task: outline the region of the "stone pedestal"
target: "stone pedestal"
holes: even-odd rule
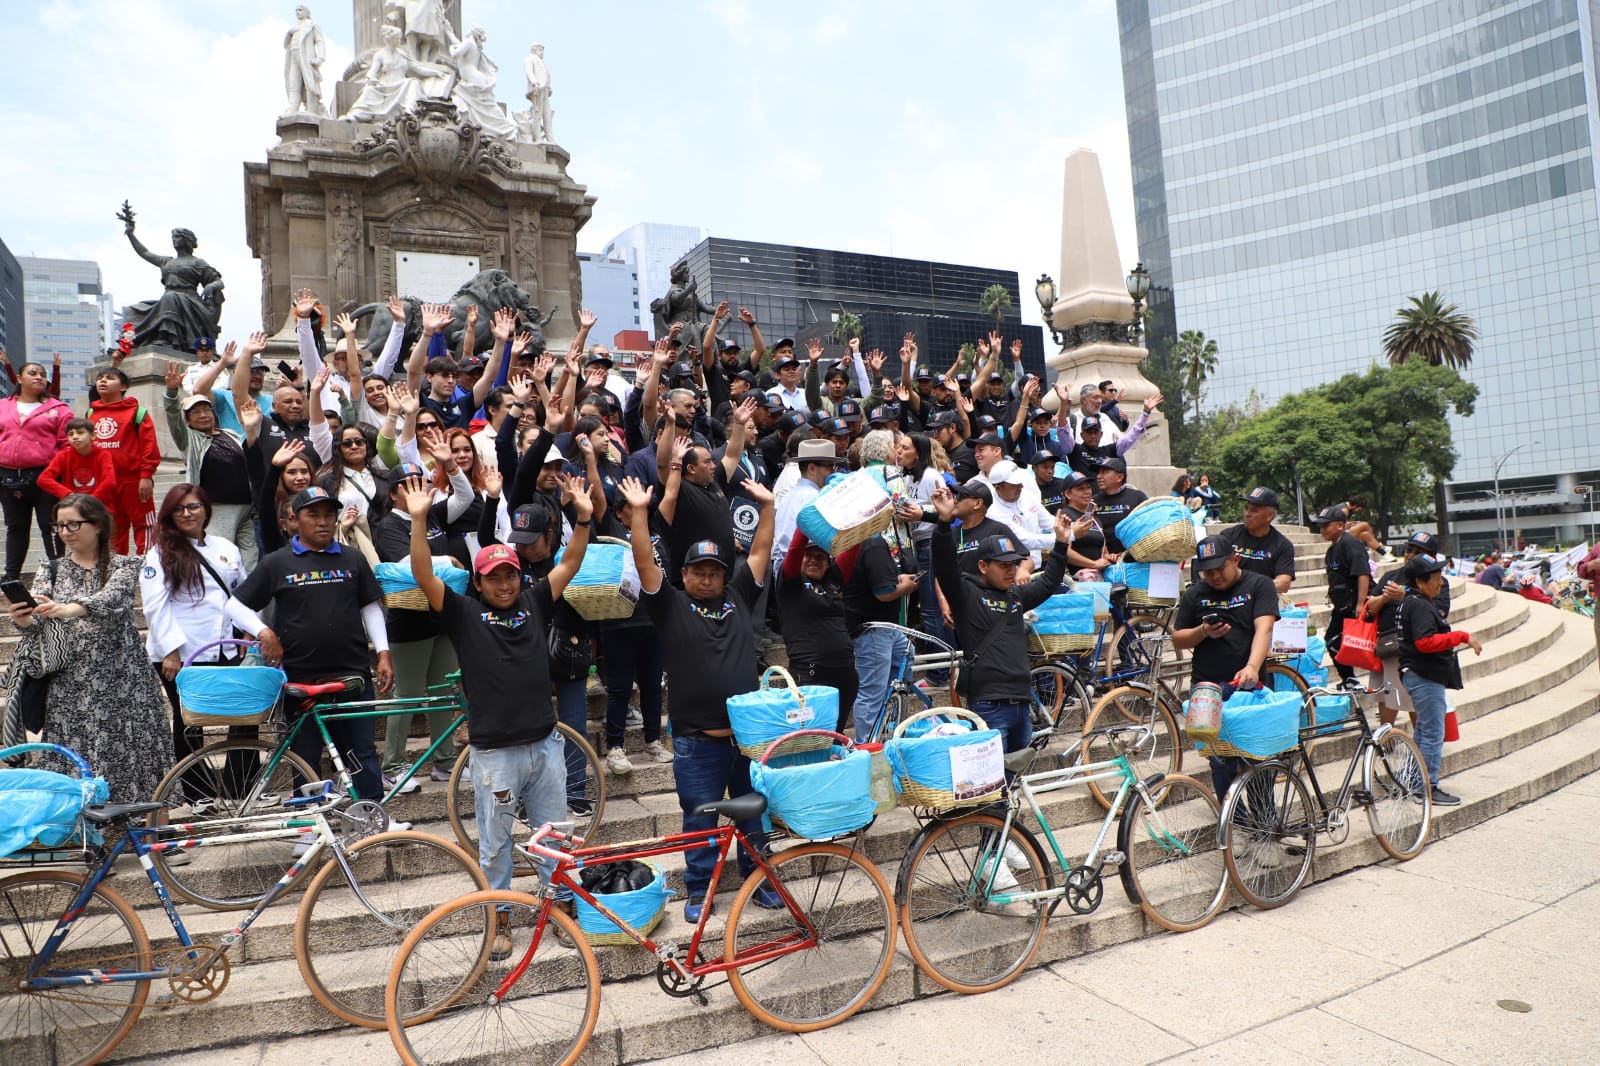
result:
[[[184,454],[170,433],[163,403],[165,391],[165,374],[169,362],[182,362],[186,368],[196,362],[193,353],[185,353],[163,346],[152,345],[137,348],[121,363],[120,368],[130,379],[128,395],[135,397],[149,412],[156,430],[163,460],[177,460],[181,466]]]
[[[1138,368],[1147,350],[1128,340],[1128,328],[1133,319],[1133,303],[1126,288],[1098,158],[1091,150],[1077,149],[1067,157],[1064,176],[1061,257],[1058,298],[1051,311],[1051,325],[1063,335],[1063,350],[1046,356],[1047,366],[1056,373],[1056,380],[1071,385],[1074,398],[1080,386],[1111,379],[1122,388],[1120,409],[1131,421],[1155,389]],[[1140,442],[1127,454],[1129,483],[1152,496],[1167,494],[1181,470],[1171,465],[1169,436],[1164,417],[1156,413]],[[1044,406],[1053,410],[1058,404],[1053,394],[1046,397]]]

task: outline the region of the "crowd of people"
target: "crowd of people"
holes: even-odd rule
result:
[[[391,299],[393,326],[370,364],[348,317],[328,343],[326,310],[308,290],[294,294],[300,364],[266,392],[265,333],[223,346],[201,337],[193,364],[168,367],[160,411],[181,451],[185,478],[155,501],[152,480],[161,458],[151,419],[116,365],[99,372],[85,419],[54,398],[43,366],[21,367],[17,395],[0,402],[0,493],[7,525],[5,578],[18,578],[36,522],[50,559],[11,616],[24,633],[24,670],[49,672],[43,631],[60,630],[74,650],[50,691],[43,732],[82,751],[110,782],[113,801],[141,800],[198,738],[183,728],[172,679],[186,662],[230,662],[213,641],[242,634],[294,682],[353,676],[373,695],[420,696],[458,667],[463,673],[483,864],[495,887],[510,885],[510,812],[520,803],[535,822],[583,808],[585,761],[554,730],[558,720],[586,733],[590,678],[605,689],[604,758],[608,773],[632,773],[635,758],[672,766],[686,831],[711,823],[700,804],[749,791],[749,762],[734,743],[725,701],[757,688],[766,645],[782,639],[796,680],[841,691],[839,729],[870,730],[908,646],[880,621],[919,628],[967,651],[967,702],[1017,750],[1031,740],[1025,613],[1075,577],[1096,578],[1124,555],[1116,524],[1148,497],[1128,483],[1127,457],[1157,416],[1158,394],[1125,411],[1115,382],[1047,385],[1023,369],[1021,341],[981,338],[971,373],[933,368],[907,333],[894,379],[882,354],[851,340],[841,360],[825,362],[820,342],[766,341],[750,311],[738,309],[753,346],[717,338],[733,309],[721,303],[701,337],[662,336],[631,384],[621,380],[587,310],[563,358],[539,351],[509,311],[494,315],[482,352],[472,308],[457,352],[447,350],[452,308],[422,304],[418,338],[401,363],[408,305]],[[1175,620],[1174,644],[1192,651],[1194,679],[1247,688],[1257,682],[1280,599],[1295,579],[1294,545],[1276,528],[1277,494],[1261,487],[1244,496],[1244,522],[1203,540]],[[1413,710],[1437,785],[1437,733],[1456,643],[1437,585],[1437,547],[1413,538],[1405,565],[1373,582],[1364,539],[1338,506],[1319,513],[1335,621],[1378,609],[1403,633],[1398,709]],[[834,556],[798,529],[800,513],[839,475],[877,468],[897,504],[890,528]],[[589,623],[563,597],[594,536],[628,541],[642,582],[633,617]],[[405,729],[392,726],[380,754],[371,720],[331,725],[362,798],[379,798],[405,765]],[[385,603],[373,568],[406,563],[427,603]],[[687,918],[707,907],[712,856],[689,853]],[[1204,475],[1172,490],[1213,515],[1221,500]],[[423,787],[445,781],[456,754],[445,744]],[[138,588],[149,627],[141,650],[131,611]],[[471,575],[464,595],[437,576],[447,566]],[[1213,777],[1223,790],[1237,767],[1218,760]],[[624,750],[629,727],[642,731],[642,754]],[[307,760],[317,764],[316,733],[305,730]]]

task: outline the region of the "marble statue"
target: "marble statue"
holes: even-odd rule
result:
[[[463,40],[450,49],[450,57],[455,63],[457,74],[452,99],[464,118],[479,126],[490,135],[512,140],[517,135],[517,124],[504,112],[494,94],[497,66],[484,51],[486,31],[475,24]]]
[[[126,200],[116,217],[124,223],[126,236],[137,254],[160,269],[164,293],[159,299],[144,301],[124,307],[124,318],[135,328],[134,347],[159,343],[188,353],[194,338],[218,336],[224,286],[221,274],[208,263],[194,255],[198,243],[193,231],[178,227],[170,233],[176,256],[170,257],[153,254],[136,238],[134,213]]]
[[[326,56],[326,43],[320,27],[313,21],[308,6],[302,5],[296,8],[296,25],[285,35],[285,80],[287,103],[284,115],[305,113],[320,115],[325,113],[321,95],[322,90],[320,68]]]
[[[381,31],[382,46],[372,55],[361,93],[342,119],[350,121],[380,121],[392,115],[409,109],[424,97],[435,97],[447,92],[453,77],[451,70],[417,60],[401,48],[402,34],[397,27],[385,26]]]
[[[401,11],[404,19],[404,42],[406,51],[420,63],[444,64],[448,60],[450,49],[456,42],[453,29],[447,17],[441,0],[386,0],[385,9]]]
[[[685,343],[698,343],[704,331],[701,314],[715,312],[715,308],[703,302],[698,294],[696,281],[691,278],[687,264],[681,261],[671,268],[669,290],[665,296],[652,301],[650,307],[654,318],[655,338],[660,339],[668,336],[672,325],[681,322],[684,326],[679,338]]]
[[[544,46],[536,43],[532,45],[524,63],[524,70],[527,80],[526,97],[530,104],[529,110],[519,115],[523,139],[532,143],[553,143],[551,125],[553,114],[550,103],[552,89],[549,69],[544,59]]]

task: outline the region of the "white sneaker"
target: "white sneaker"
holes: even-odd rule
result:
[[[607,767],[613,774],[624,775],[631,773],[633,767],[622,747],[612,747],[607,752],[605,758]]]
[[[413,823],[406,821],[390,820],[385,831],[387,832],[408,831],[412,829]]]
[[[398,795],[405,795],[418,791],[421,787],[419,782],[414,775],[407,780],[404,786],[400,788]],[[394,788],[396,779],[385,774],[382,779],[384,790],[388,792]]]
[[[625,727],[642,728],[644,724],[641,711],[637,707],[629,706],[625,721]]]
[[[994,893],[1005,893],[1016,889],[1020,884],[1007,864],[1001,863],[994,871],[993,881],[988,890]],[[988,880],[989,869],[985,868],[981,883]]]
[[[662,741],[658,739],[647,743],[644,748],[644,755],[652,761],[659,764],[673,763],[675,757],[673,753],[665,747]]]
[[[1032,864],[1016,843],[1008,841],[1003,850],[1003,855],[1007,866],[1012,870],[1023,870],[1030,869]]]

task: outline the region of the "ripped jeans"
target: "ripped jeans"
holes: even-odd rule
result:
[[[534,743],[489,749],[473,748],[470,755],[481,866],[492,889],[511,888],[513,832],[519,805],[527,824],[533,827],[566,819],[564,743],[561,733],[554,731],[544,740]],[[554,863],[542,859],[538,862],[546,879],[554,872]]]

